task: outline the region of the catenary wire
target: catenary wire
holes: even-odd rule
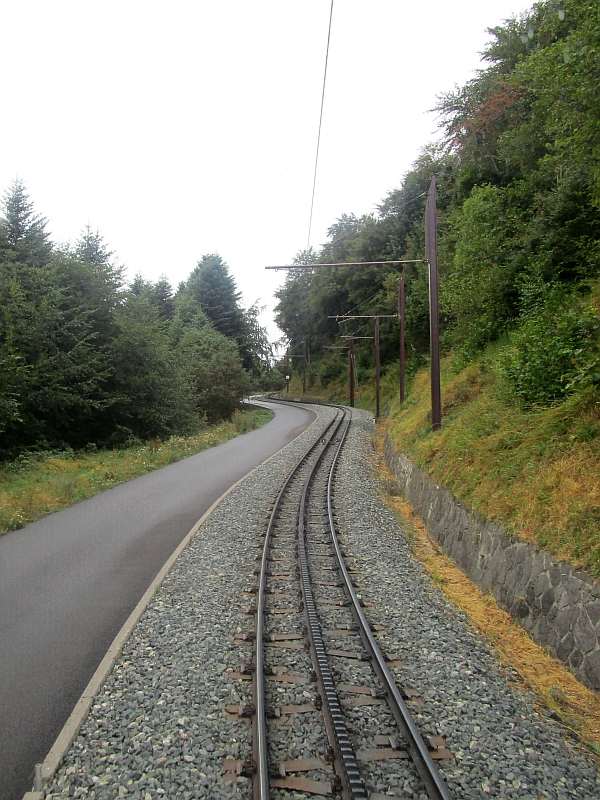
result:
[[[324,73],[319,124],[313,183],[311,203],[307,242],[307,253],[310,248],[310,241],[314,204],[318,162],[320,143],[325,91],[327,71],[329,48],[330,41],[333,6],[334,0],[331,0],[330,14]]]

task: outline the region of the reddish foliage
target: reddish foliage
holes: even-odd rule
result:
[[[524,97],[525,91],[523,86],[506,81],[501,81],[481,102],[471,105],[467,113],[455,119],[454,128],[456,135],[461,131],[459,135],[462,140],[474,137],[479,140],[497,137],[509,128],[511,115],[509,113],[515,104]]]

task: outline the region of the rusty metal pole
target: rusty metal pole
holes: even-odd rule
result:
[[[400,329],[400,404],[404,403],[405,397],[405,273],[403,268],[400,277],[398,299],[398,310]]]
[[[376,419],[378,419],[380,415],[380,320],[379,316],[376,316],[375,321],[375,343],[376,365]]]
[[[438,266],[437,259],[437,230],[436,207],[436,180],[434,175],[431,179],[426,208],[425,223],[426,255],[429,266],[429,295],[430,329],[431,375],[431,402],[432,430],[436,431],[441,429],[441,390],[440,367],[439,314]]]
[[[306,336],[303,340],[302,355],[302,390],[303,394],[306,394],[306,376],[307,354],[307,341]]]
[[[350,394],[350,407],[354,408],[355,400],[355,367],[354,344],[354,334],[351,334],[349,342],[349,372]]]

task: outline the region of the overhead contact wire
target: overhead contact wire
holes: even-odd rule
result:
[[[316,154],[311,203],[308,232],[307,245],[307,253],[310,247],[310,242],[314,204],[319,153],[323,113],[328,61],[332,19],[333,7],[334,0],[331,0],[330,14],[328,32],[323,82],[321,103]]]

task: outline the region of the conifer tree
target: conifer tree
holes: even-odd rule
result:
[[[238,345],[243,345],[245,338],[245,323],[243,311],[239,304],[241,295],[237,288],[228,266],[218,254],[208,254],[203,256],[185,284],[185,291],[190,293],[210,320],[217,331],[229,338],[237,341]]]
[[[7,242],[13,252],[17,262],[36,267],[42,266],[48,262],[52,251],[52,246],[49,240],[49,234],[46,230],[47,219],[35,213],[32,201],[27,194],[25,184],[17,178],[5,194],[3,199],[4,213],[0,223],[4,229]]]

